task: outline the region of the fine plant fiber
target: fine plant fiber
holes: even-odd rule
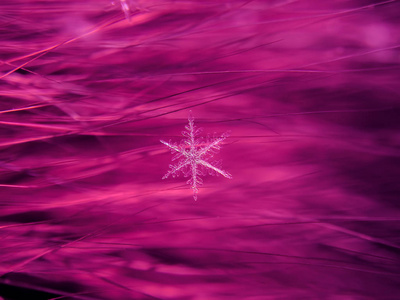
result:
[[[338,300],[400,299],[400,1],[350,0],[329,1],[307,0],[57,0],[4,0],[0,5],[0,300],[53,299],[114,300],[118,299],[209,300],[319,299]],[[162,179],[171,163],[171,150],[159,141],[180,143],[182,130],[188,125],[189,110],[193,113],[195,125],[204,129],[204,142],[224,137],[212,160],[220,161],[229,176],[205,176],[197,200],[183,178]]]

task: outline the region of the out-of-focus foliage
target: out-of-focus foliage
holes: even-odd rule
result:
[[[94,0],[0,1],[0,296],[6,300],[23,299],[178,299],[182,300],[261,299],[396,299],[400,293],[400,223],[400,185],[400,120],[399,90],[400,2],[361,0],[320,1],[264,0],[170,0],[126,1]],[[201,201],[190,201],[191,192],[183,182],[160,180],[170,157],[160,139],[177,140],[191,108],[198,124],[208,132],[233,132],[221,152],[225,168],[235,176],[232,180],[216,176],[201,188]]]

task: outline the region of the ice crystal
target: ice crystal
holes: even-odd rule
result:
[[[170,164],[170,170],[164,175],[162,179],[167,179],[171,174],[173,178],[182,174],[186,177],[190,177],[186,184],[190,184],[193,191],[194,200],[197,200],[197,196],[199,187],[203,182],[200,176],[203,176],[207,174],[214,175],[218,175],[220,174],[227,178],[231,179],[233,177],[228,173],[220,168],[220,161],[210,161],[214,154],[220,150],[221,144],[229,135],[227,132],[219,136],[208,136],[205,139],[199,136],[203,128],[197,128],[194,124],[194,119],[190,111],[188,119],[189,123],[185,127],[186,131],[182,131],[182,134],[185,138],[179,144],[160,140],[164,144],[170,148],[172,153],[175,154],[171,161],[180,160],[174,165]]]

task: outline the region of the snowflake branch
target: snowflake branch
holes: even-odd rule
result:
[[[211,149],[216,148],[214,149],[219,149],[218,143],[219,144],[229,136],[229,134],[228,133],[224,133],[221,137],[217,138],[215,141],[205,147],[199,152],[199,156],[201,156],[205,154]]]
[[[198,163],[206,167],[211,169],[227,178],[232,179],[232,177],[229,173],[218,168],[203,160],[199,160]]]
[[[179,162],[179,164],[175,166],[171,165],[170,166],[171,170],[170,170],[161,178],[164,179],[168,178],[169,175],[177,173],[178,171],[190,163],[190,160],[187,159],[187,160]]]
[[[199,182],[199,180],[197,178],[197,165],[196,163],[192,163],[192,183],[193,197],[196,202],[197,200],[198,189],[197,185]]]
[[[174,145],[171,144],[162,140],[159,141],[164,144],[170,148],[171,149],[184,155],[185,153],[185,151],[180,149],[178,146]]]

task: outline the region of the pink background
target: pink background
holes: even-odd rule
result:
[[[400,299],[400,89],[400,1],[341,0],[337,1],[296,0],[214,1],[153,0],[147,1],[68,0],[52,1],[5,0],[0,3],[0,297],[6,300],[35,299],[177,299],[181,300],[262,299]],[[159,140],[179,141],[190,109],[197,125],[204,128],[204,134],[231,132],[217,158],[223,160],[223,169],[232,174],[233,179],[205,176],[196,203],[184,177],[160,180],[169,168],[171,153]]]

